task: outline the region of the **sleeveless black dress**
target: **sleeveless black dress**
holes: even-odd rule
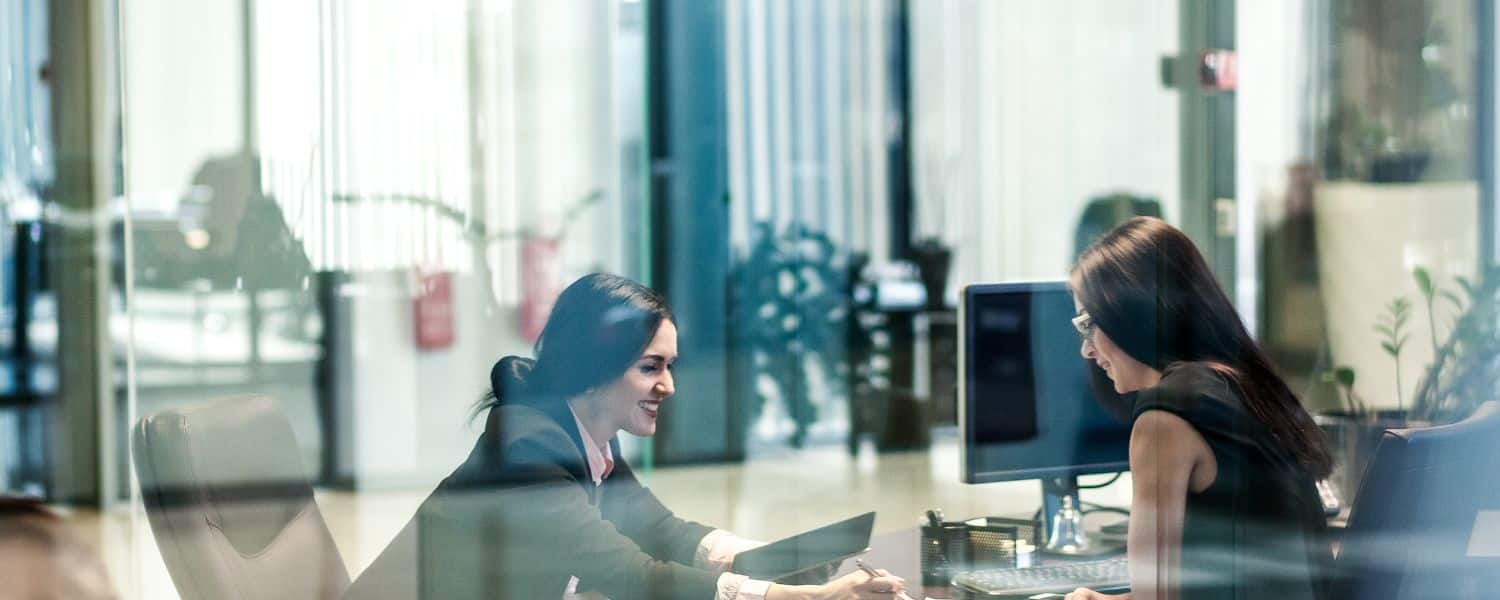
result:
[[[1324,600],[1332,559],[1325,519],[1313,477],[1245,407],[1240,393],[1228,380],[1204,363],[1183,363],[1167,368],[1158,386],[1138,392],[1133,408],[1134,419],[1149,410],[1163,410],[1183,418],[1203,436],[1217,461],[1217,475],[1210,487],[1199,493],[1188,491],[1182,545],[1181,599],[1188,600]]]

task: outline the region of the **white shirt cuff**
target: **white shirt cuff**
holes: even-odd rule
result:
[[[717,592],[714,600],[764,600],[772,583],[768,581],[752,579],[746,576],[727,572],[722,574],[717,581]]]
[[[730,570],[736,554],[764,545],[764,543],[739,537],[725,530],[716,529],[704,536],[700,541],[695,551],[694,566],[716,573],[724,573]]]

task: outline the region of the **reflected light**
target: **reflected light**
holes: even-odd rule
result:
[[[203,250],[211,243],[211,235],[205,230],[200,228],[190,230],[184,233],[184,242],[191,250]]]

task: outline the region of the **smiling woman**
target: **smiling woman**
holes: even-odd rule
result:
[[[387,597],[378,581],[417,581],[416,597],[465,598],[571,598],[740,600],[891,598],[903,588],[900,578],[854,573],[822,585],[776,585],[728,572],[736,553],[761,544],[678,518],[638,481],[619,454],[618,431],[649,437],[655,433],[660,411],[675,391],[672,369],[678,353],[676,322],[660,294],[636,282],[612,275],[593,273],[573,283],[560,295],[535,346],[536,359],[506,356],[491,369],[491,390],[478,408],[487,413],[485,429],[467,460],[439,485],[395,543],[355,582],[346,598]],[[386,559],[415,552],[415,560]],[[415,576],[389,570],[417,568]]]

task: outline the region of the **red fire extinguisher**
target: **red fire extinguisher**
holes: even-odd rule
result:
[[[414,302],[414,317],[416,344],[420,350],[435,350],[447,348],[453,344],[455,337],[454,314],[452,296],[451,273],[443,271],[420,272],[418,280],[420,286]]]
[[[540,336],[557,297],[560,293],[558,256],[560,247],[560,240],[556,238],[530,237],[523,241],[521,250],[522,268],[521,274],[522,296],[519,308],[519,327],[522,338],[528,342],[535,342]]]

